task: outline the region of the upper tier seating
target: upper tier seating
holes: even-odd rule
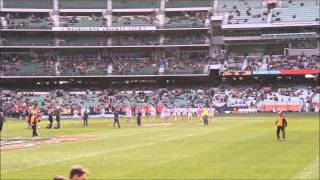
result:
[[[238,24],[257,23],[266,23],[268,14],[267,9],[262,8],[262,1],[254,0],[221,0],[218,5],[219,11],[226,12],[230,13],[229,14],[228,24]]]
[[[93,16],[92,17],[86,16],[87,17],[82,16],[66,17],[61,16],[60,19],[60,23],[62,27],[104,27],[106,23],[106,20],[101,17],[97,17]]]
[[[53,8],[53,1],[51,0],[4,0],[3,3],[3,7],[6,8],[25,8],[42,9],[49,9]]]
[[[159,8],[160,4],[160,0],[113,0],[112,5],[114,10],[115,9],[135,9],[152,8]]]
[[[165,25],[165,27],[172,28],[184,28],[189,27],[193,28],[198,27],[204,27],[205,25],[205,21],[207,17],[207,12],[187,12],[183,13],[177,13],[172,15],[168,14],[167,15],[167,19]]]
[[[52,28],[53,24],[54,23],[50,22],[48,18],[42,18],[44,19],[38,18],[32,18],[20,19],[12,18],[14,19],[10,19],[6,22],[8,22],[8,29],[48,29]]]
[[[112,26],[117,26],[115,27],[122,26],[147,26],[156,25],[156,18],[153,16],[149,15],[149,16],[114,16],[113,15]]]
[[[62,9],[106,9],[107,7],[107,0],[59,0],[59,7]]]
[[[166,0],[166,7],[169,8],[175,8],[196,7],[212,7],[213,5],[213,0]]]
[[[33,58],[21,56],[16,56],[12,57],[8,56],[7,57],[3,57],[0,62],[2,74],[4,75],[17,76],[27,76],[32,75],[34,76],[39,75],[37,76],[44,75],[55,75],[54,69],[54,65],[55,63],[52,59],[47,57]],[[44,59],[45,60],[40,60],[40,59]]]
[[[319,14],[320,9],[319,5],[315,6],[317,5],[308,4],[308,3],[301,6],[301,4],[290,5],[286,8],[278,8],[274,9],[271,11],[272,15],[272,21],[273,23],[282,22],[297,22],[316,21],[320,21]],[[311,1],[313,0],[309,0]]]
[[[18,38],[8,37],[10,38],[6,38],[2,41],[3,45],[10,46],[51,46],[55,45],[54,39],[50,37],[28,37]]]

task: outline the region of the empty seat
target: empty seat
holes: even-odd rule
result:
[[[53,5],[52,0],[4,0],[3,4],[4,8],[26,8],[43,9],[49,9],[53,8]]]

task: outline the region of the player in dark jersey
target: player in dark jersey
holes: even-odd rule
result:
[[[140,109],[137,114],[137,126],[138,128],[141,127],[142,115],[142,113]]]
[[[115,109],[114,114],[114,118],[113,129],[115,126],[115,124],[117,124],[119,129],[120,128],[121,128],[119,120],[120,111],[117,109]]]
[[[2,131],[3,125],[5,121],[5,120],[3,112],[0,112],[0,133]]]

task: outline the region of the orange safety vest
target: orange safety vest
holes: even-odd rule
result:
[[[30,120],[30,124],[37,124],[37,120],[36,115],[32,115]]]
[[[277,125],[279,126],[283,126],[283,116],[278,116]]]

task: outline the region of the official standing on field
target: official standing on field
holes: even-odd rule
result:
[[[58,129],[61,127],[60,124],[60,109],[57,109],[55,113],[56,113],[56,123],[57,123],[55,127],[53,128]]]
[[[89,114],[88,115],[87,110],[85,110],[83,117],[83,126],[86,127],[88,126],[88,122]]]
[[[4,124],[5,120],[3,112],[0,112],[0,131],[1,133],[3,126],[3,122]]]
[[[120,126],[119,118],[119,114],[120,114],[119,110],[115,109],[114,115],[114,119],[113,127],[114,129],[116,123],[118,126],[118,128],[122,128]]]
[[[37,131],[37,122],[38,124],[37,114],[34,112],[31,117],[30,119],[30,123],[32,128],[32,137],[38,136]]]
[[[282,133],[282,140],[285,140],[285,129],[287,126],[287,122],[285,118],[284,117],[282,112],[279,112],[278,115],[277,119],[275,123],[277,126],[276,134],[277,136],[277,140],[280,140],[280,130]]]
[[[142,113],[140,109],[137,114],[137,126],[138,128],[141,127],[141,123],[142,119],[141,120],[142,116]]]
[[[53,113],[51,110],[48,115],[48,119],[49,123],[47,127],[49,129],[53,128],[52,127],[53,121]]]

